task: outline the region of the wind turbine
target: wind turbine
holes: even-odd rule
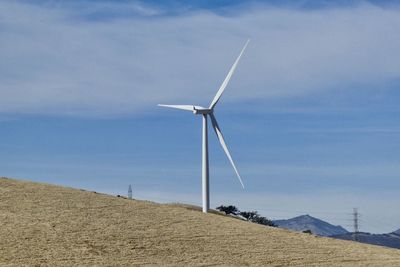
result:
[[[224,91],[228,84],[236,68],[240,59],[250,40],[247,40],[239,55],[229,71],[225,79],[221,85],[210,105],[208,108],[192,105],[171,105],[159,104],[158,106],[178,109],[191,111],[197,115],[202,115],[203,119],[202,138],[202,206],[203,213],[207,213],[209,209],[209,170],[208,147],[208,116],[210,117],[212,124],[214,130],[220,143],[232,166],[242,186],[244,189],[244,185],[237,169],[232,158],[214,114],[214,109]]]

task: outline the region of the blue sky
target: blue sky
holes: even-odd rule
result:
[[[247,38],[252,40],[216,110],[216,115],[247,189],[242,190],[212,131],[210,131],[211,181],[211,205],[234,204],[243,210],[256,209],[265,216],[278,219],[307,213],[350,229],[352,208],[357,206],[362,215],[361,231],[388,232],[400,228],[400,214],[396,212],[399,203],[400,145],[399,107],[400,61],[399,45],[400,7],[393,1],[193,1],[189,5],[184,1],[41,1],[0,1],[0,12],[0,175],[70,186],[114,194],[126,194],[128,185],[132,183],[134,197],[162,202],[201,203],[201,119],[189,113],[158,108],[157,103],[208,105]]]

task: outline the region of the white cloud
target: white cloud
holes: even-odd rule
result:
[[[0,8],[0,112],[9,113],[69,114],[79,116],[99,116],[131,114],[149,111],[159,102],[208,104],[245,40],[250,37],[252,41],[223,101],[240,101],[244,99],[259,99],[307,94],[319,90],[329,90],[360,85],[374,86],[400,78],[400,37],[397,32],[400,25],[400,9],[386,9],[370,5],[360,5],[355,7],[324,9],[309,11],[303,10],[267,8],[260,6],[233,16],[220,16],[212,13],[198,12],[177,16],[163,16],[147,17],[160,11],[135,4],[128,9],[143,16],[125,16],[104,20],[81,19],[97,10],[119,13],[120,8],[108,2],[107,7],[88,4],[85,9],[38,6],[5,1]]]

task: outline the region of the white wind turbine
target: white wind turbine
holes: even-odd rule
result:
[[[240,59],[250,40],[248,40],[245,44],[238,57],[231,68],[226,77],[208,108],[200,107],[202,106],[186,105],[168,105],[160,104],[157,106],[186,110],[191,111],[195,114],[199,114],[203,116],[202,143],[202,196],[203,212],[207,213],[209,209],[209,171],[208,148],[208,128],[207,124],[209,115],[213,127],[221,145],[234,169],[235,172],[243,188],[244,188],[244,185],[237,169],[234,163],[226,144],[214,114],[214,108],[218,102],[221,96],[228,84],[235,70]]]

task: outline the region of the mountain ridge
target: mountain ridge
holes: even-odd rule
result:
[[[357,234],[357,240],[358,242],[363,243],[381,246],[395,248],[400,249],[400,235],[394,233],[380,234],[373,234],[366,232],[360,232],[358,233]],[[355,240],[354,233],[347,233],[347,234],[331,236],[333,238],[345,240]]]
[[[307,214],[306,215],[302,215],[292,218],[284,220],[274,220],[273,222],[279,227],[291,230],[298,231],[303,231],[310,230],[314,234],[321,236],[330,236],[334,235],[345,234],[349,232],[339,225],[337,226],[331,224],[327,222],[317,218],[311,216]]]
[[[304,231],[309,230],[314,234],[322,236],[331,237],[336,239],[347,240],[354,240],[354,233],[349,232],[341,226],[335,226],[329,223],[317,218],[311,216],[307,214],[308,215],[301,215],[290,219],[284,220],[278,220],[272,221],[279,227],[300,232]],[[365,232],[359,232],[358,235],[357,242],[400,249],[400,229],[390,233],[378,234],[373,234]]]

